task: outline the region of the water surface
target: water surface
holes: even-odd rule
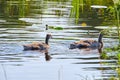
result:
[[[99,30],[94,28],[91,26],[84,27],[79,24],[75,24],[74,18],[69,18],[71,8],[72,8],[71,4],[71,0],[66,0],[65,2],[61,1],[45,1],[47,0],[38,1],[40,0],[30,1],[30,5],[25,7],[30,7],[30,13],[25,12],[27,15],[25,17],[18,14],[14,12],[14,10],[7,15],[10,19],[6,18],[4,14],[0,14],[1,15],[0,22],[0,79],[3,80],[49,80],[99,80],[104,79],[106,80],[112,76],[116,76],[116,72],[110,69],[116,67],[113,65],[117,65],[115,60],[104,60],[100,59],[100,54],[97,49],[93,50],[82,50],[78,49],[72,50],[69,49],[69,44],[75,41],[77,41],[81,39],[88,39],[93,38],[91,39],[98,40]],[[50,48],[47,54],[39,52],[40,51],[23,51],[23,47],[22,45],[30,43],[36,41],[40,41],[44,42],[46,33],[51,33],[53,38],[50,41]],[[115,39],[107,38],[103,38],[104,43],[104,47],[109,47],[116,44],[116,40]],[[50,29],[46,31],[44,26],[47,24],[50,26],[56,26],[61,27],[64,29],[62,30],[58,30]],[[19,1],[14,1],[12,2],[8,1],[9,5],[14,7],[18,4],[22,5],[24,6],[29,4],[21,4],[17,2]],[[109,64],[111,65],[106,65]]]

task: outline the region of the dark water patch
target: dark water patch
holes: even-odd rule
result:
[[[1,55],[0,60],[20,60],[20,58],[18,58],[10,56],[6,56],[2,57]]]
[[[89,67],[87,69],[87,67],[83,69],[88,70],[112,70],[112,69],[117,67],[115,66],[101,66],[99,67]]]
[[[2,57],[7,56],[15,56],[19,54],[9,53],[5,53],[7,54],[0,54],[0,56],[4,56]]]
[[[5,56],[0,56],[0,62],[3,63],[14,62],[18,63],[21,62],[19,63],[24,62],[26,61],[21,58],[13,56],[11,56],[5,55],[7,56],[3,55]]]
[[[92,59],[92,61],[89,60],[89,62],[86,58],[85,61],[77,62],[72,64],[98,64],[103,63],[112,64],[110,65],[115,64],[116,64],[116,61],[110,61],[112,60],[108,61],[105,60],[101,61],[102,60],[99,61]]]
[[[105,78],[103,79],[108,78],[108,80],[109,80],[112,75],[112,77],[116,77],[116,76],[115,72],[114,74],[103,74],[101,80],[103,78]]]
[[[0,23],[1,28],[24,28],[24,26],[27,26],[32,24],[21,21],[17,19],[10,19],[5,22],[3,23]],[[23,26],[22,27],[22,25],[23,25]]]
[[[98,59],[98,57],[88,57],[90,58],[86,57],[88,58],[84,57],[80,56],[82,57],[74,57],[76,56],[72,57],[73,56],[69,57],[70,56],[66,57],[59,57],[55,59],[72,59],[85,60],[91,60]],[[78,63],[73,63],[76,64],[80,64]],[[82,62],[79,63],[82,64]],[[85,64],[84,61],[83,64]],[[87,65],[87,62],[86,63]],[[89,63],[89,62],[88,61],[88,63]],[[98,63],[98,62],[97,61],[97,63]]]
[[[20,65],[20,63],[15,63],[11,62],[10,64],[6,64],[6,65],[17,66],[23,66],[22,61]]]
[[[41,54],[45,55],[42,53],[30,51],[28,52],[24,51],[21,55],[17,55],[16,57],[19,57],[24,58],[22,57],[27,58],[32,58],[30,59],[34,58],[38,58],[42,55],[39,54]]]

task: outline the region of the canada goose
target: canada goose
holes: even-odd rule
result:
[[[51,34],[47,34],[46,36],[45,43],[43,42],[34,42],[30,44],[23,45],[25,51],[26,50],[38,50],[42,51],[43,50],[47,50],[49,48],[49,44],[48,44],[50,37],[51,39]]]
[[[70,48],[68,49],[72,49],[79,48],[80,49],[85,48],[98,49],[102,48],[103,46],[103,44],[102,39],[103,35],[104,34],[100,33],[98,39],[98,41],[94,40],[89,39],[91,40],[82,40],[75,42],[71,44],[70,43]]]

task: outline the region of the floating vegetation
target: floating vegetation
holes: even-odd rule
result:
[[[49,29],[59,30],[63,30],[63,28],[58,26],[59,27],[55,26],[57,27],[53,26],[49,26],[48,25]]]
[[[120,46],[115,46],[111,48],[105,48],[100,56],[101,56],[102,59],[118,59],[116,60],[120,61]],[[109,55],[108,56],[108,54],[109,54]]]
[[[105,59],[109,59],[110,60],[115,59],[116,60],[116,64],[114,69],[113,67],[112,70],[116,71],[117,75],[115,78],[115,76],[111,76],[108,80],[120,80],[120,65],[119,67],[120,63],[120,45],[116,46],[115,46],[111,48],[105,48],[101,54],[100,53],[100,58]]]

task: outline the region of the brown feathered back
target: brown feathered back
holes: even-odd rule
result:
[[[46,36],[45,43],[43,42],[34,42],[30,44],[23,45],[25,51],[26,50],[46,50],[50,47],[49,46],[48,42],[51,37],[51,34],[47,34]]]
[[[102,36],[103,36],[102,33],[100,33],[98,39],[98,41],[90,39],[88,40],[82,40],[75,42],[71,44],[70,45],[70,49],[71,49],[80,48],[78,49],[85,48],[92,48],[93,49],[98,48],[96,49],[100,48],[99,49],[103,47]]]

